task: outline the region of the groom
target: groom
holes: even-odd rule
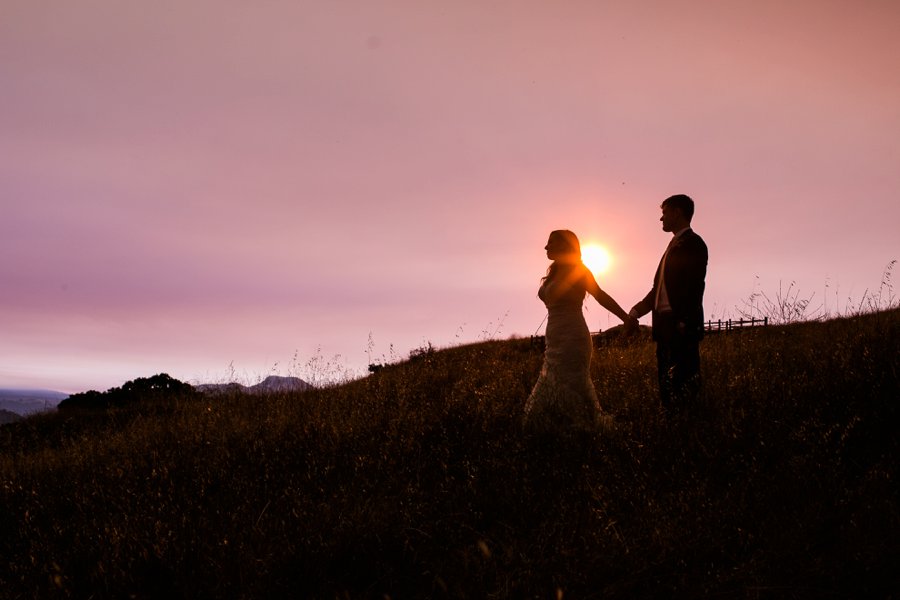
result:
[[[662,407],[669,415],[689,407],[698,399],[700,384],[700,365],[699,346],[704,330],[704,316],[702,304],[708,258],[707,248],[703,240],[690,227],[694,211],[694,202],[688,195],[679,194],[667,198],[662,204],[662,230],[674,234],[659,263],[650,292],[630,310],[629,316],[638,318],[652,311],[652,334],[657,346],[658,380]]]

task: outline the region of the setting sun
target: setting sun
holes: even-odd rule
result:
[[[595,275],[604,273],[609,270],[612,260],[610,253],[602,246],[595,244],[582,245],[582,261]]]

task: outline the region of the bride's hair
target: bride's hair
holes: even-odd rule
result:
[[[571,230],[553,230],[549,236],[551,240],[558,241],[562,247],[561,249],[564,254],[562,258],[553,261],[548,268],[545,276],[542,281],[552,280],[560,271],[561,269],[567,271],[573,266],[581,263],[581,252],[580,243],[576,235]]]

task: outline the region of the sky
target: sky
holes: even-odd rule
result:
[[[299,376],[315,382],[364,375],[368,363],[400,360],[427,343],[439,347],[541,333],[545,310],[535,293],[548,264],[543,248],[550,230],[565,228],[608,249],[613,263],[597,280],[626,310],[646,293],[669,236],[660,230],[659,203],[670,194],[687,193],[697,202],[693,225],[710,250],[705,303],[707,318],[739,318],[754,294],[792,290],[832,315],[848,309],[881,286],[885,270],[900,252],[900,5],[892,0],[632,1],[159,0],[155,2],[0,0],[0,387],[46,388],[69,392],[104,389],[162,372],[187,382],[256,382],[270,374]],[[592,332],[614,326],[618,320],[591,299],[584,311]]]

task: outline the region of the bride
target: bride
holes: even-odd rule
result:
[[[602,306],[627,323],[631,319],[615,300],[600,288],[590,270],[582,263],[579,239],[573,232],[566,230],[552,231],[545,248],[548,259],[552,260],[537,294],[547,307],[548,315],[544,360],[540,376],[525,404],[525,426],[530,431],[591,431],[600,421],[600,406],[589,372],[592,353],[592,340],[581,309],[586,293],[590,293]]]

